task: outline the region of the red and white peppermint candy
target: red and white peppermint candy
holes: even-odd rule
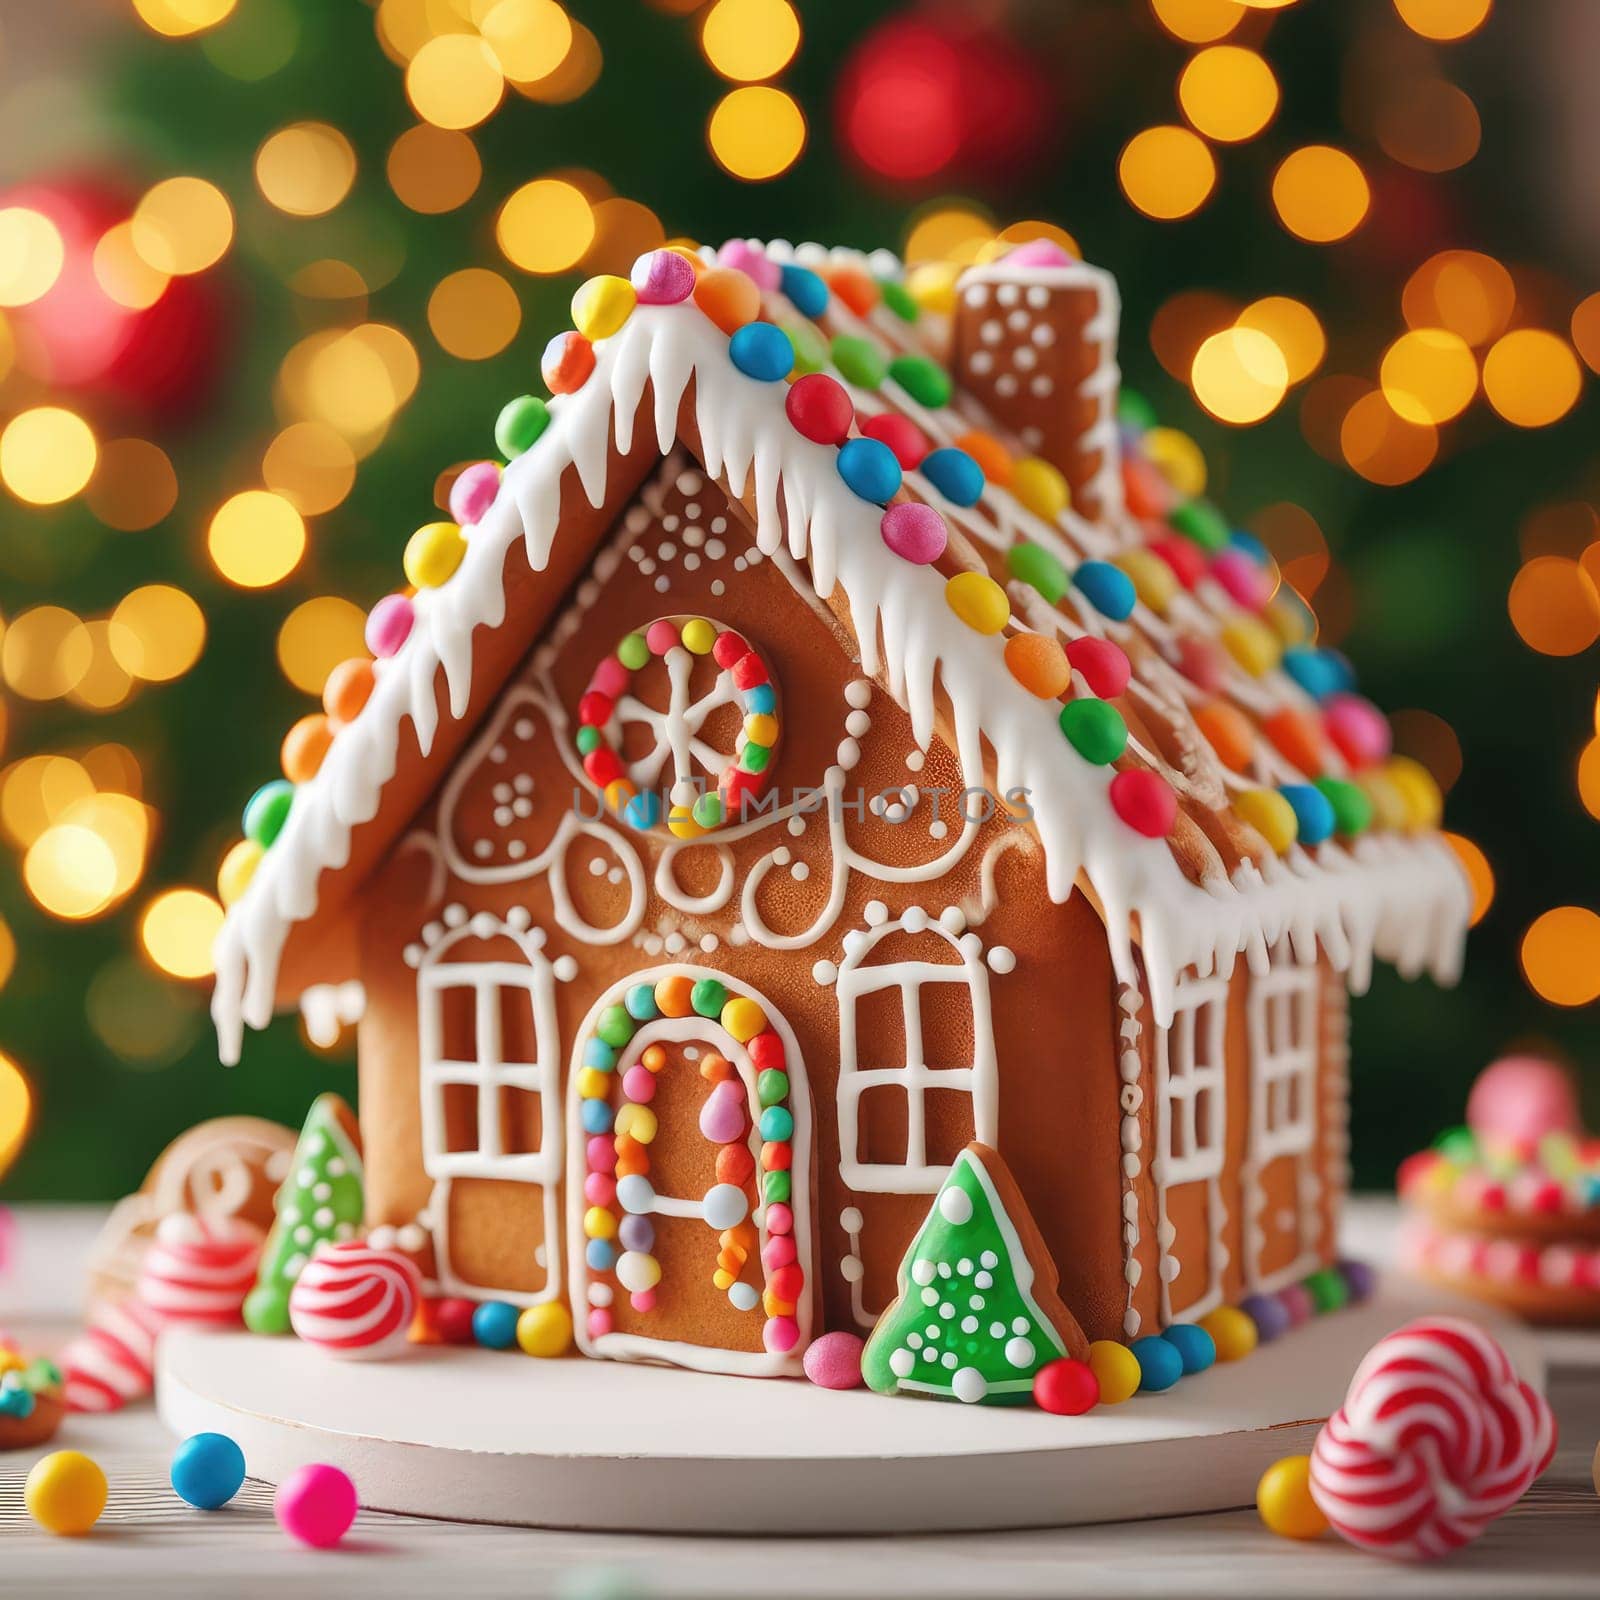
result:
[[[152,1394],[155,1345],[163,1320],[133,1297],[98,1303],[90,1308],[87,1328],[60,1351],[56,1359],[63,1375],[63,1395],[69,1410],[81,1412],[111,1412]]]
[[[163,1219],[143,1260],[136,1288],[137,1298],[168,1322],[238,1323],[245,1298],[253,1286],[262,1245],[262,1232],[250,1222],[227,1216],[204,1218],[177,1212]]]
[[[1555,1423],[1545,1399],[1519,1379],[1502,1347],[1478,1326],[1461,1318],[1420,1318],[1377,1343],[1357,1369],[1344,1404],[1319,1433],[1310,1460],[1310,1494],[1336,1531],[1350,1542],[1395,1559],[1421,1560],[1441,1556],[1471,1541],[1518,1500],[1549,1463],[1555,1448]]]
[[[301,1272],[290,1294],[289,1313],[292,1330],[303,1340],[333,1356],[352,1359],[383,1359],[403,1349],[421,1297],[421,1276],[410,1258],[396,1250],[374,1248],[363,1242],[349,1241],[322,1247]]]

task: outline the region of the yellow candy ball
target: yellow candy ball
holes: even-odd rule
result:
[[[997,633],[1007,624],[1010,612],[1009,603],[1002,587],[984,572],[961,572],[947,581],[945,593],[947,604],[961,621],[981,634],[990,635]]]
[[[240,839],[227,853],[219,869],[217,882],[219,899],[224,908],[230,907],[243,895],[266,852],[261,845],[251,839]]]
[[[1403,831],[1409,826],[1410,813],[1401,789],[1380,768],[1355,774],[1354,781],[1367,797],[1373,809],[1373,827],[1384,830]]]
[[[948,315],[956,310],[956,281],[961,269],[956,263],[934,262],[923,264],[911,269],[907,278],[907,288],[916,304],[924,311]]]
[[[687,622],[682,629],[681,636],[683,644],[693,654],[705,656],[710,653],[715,643],[716,629],[710,622],[702,618],[694,618]]]
[[[723,1028],[741,1043],[745,1043],[766,1027],[766,1019],[763,1010],[755,1001],[745,997],[735,997],[727,1002],[721,1012],[720,1021]]]
[[[28,1474],[24,1490],[25,1506],[35,1521],[53,1534],[68,1536],[82,1535],[90,1530],[105,1508],[108,1491],[106,1475],[95,1461],[78,1451],[64,1450],[52,1453],[39,1460]]]
[[[1115,1340],[1097,1340],[1090,1344],[1088,1363],[1099,1384],[1100,1404],[1120,1404],[1137,1392],[1141,1379],[1141,1369],[1137,1359],[1128,1347]]]
[[[442,521],[424,525],[411,536],[404,553],[403,566],[408,581],[419,588],[432,588],[441,586],[454,574],[466,551],[466,542],[461,530],[456,524]]]
[[[1298,822],[1292,807],[1282,794],[1272,790],[1251,790],[1235,796],[1233,808],[1240,819],[1256,829],[1276,853],[1284,853],[1297,838]]]
[[[667,824],[670,833],[675,837],[681,839],[692,839],[698,837],[706,831],[694,820],[690,806],[674,805],[669,808]]]
[[[601,1206],[591,1206],[586,1210],[583,1220],[583,1228],[586,1238],[608,1240],[615,1237],[617,1230],[617,1221],[610,1210]]]
[[[637,295],[628,279],[610,275],[601,275],[590,279],[577,290],[571,303],[571,311],[575,330],[591,341],[606,338],[620,330],[635,307]]]
[[[1316,1539],[1328,1529],[1328,1521],[1311,1497],[1309,1482],[1310,1458],[1306,1454],[1284,1458],[1270,1466],[1259,1481],[1257,1492],[1257,1507],[1262,1520],[1269,1529],[1280,1536],[1297,1539]]]
[[[543,1358],[555,1358],[566,1354],[571,1347],[573,1327],[570,1313],[564,1302],[550,1301],[524,1309],[518,1318],[516,1333],[517,1345],[528,1355]]]
[[[1219,1362],[1230,1362],[1240,1360],[1252,1353],[1257,1346],[1259,1335],[1253,1319],[1245,1312],[1235,1307],[1218,1307],[1199,1319],[1199,1326],[1212,1337],[1216,1350],[1216,1357]]]
[[[655,1139],[658,1129],[657,1116],[649,1107],[641,1104],[628,1104],[621,1107],[616,1114],[614,1125],[616,1135],[631,1137],[642,1145],[648,1145]]]
[[[584,1067],[577,1073],[575,1085],[578,1095],[584,1099],[601,1099],[608,1095],[612,1075],[593,1067]]]
[[[1253,616],[1239,615],[1229,620],[1220,631],[1221,642],[1242,668],[1254,676],[1262,676],[1278,664],[1282,653],[1282,644],[1278,635],[1269,627]]]
[[[750,742],[769,748],[774,744],[778,736],[779,728],[776,717],[769,713],[755,713],[745,718],[744,731]]]
[[[1028,510],[1045,522],[1054,522],[1070,503],[1070,492],[1066,479],[1054,465],[1039,457],[1024,457],[1016,460],[1010,485],[1011,494]]]
[[[1138,600],[1158,615],[1164,615],[1177,591],[1178,581],[1171,567],[1159,556],[1148,550],[1130,549],[1116,558],[1116,564],[1132,579]]]
[[[1146,457],[1178,492],[1188,499],[1204,494],[1207,480],[1206,462],[1199,446],[1187,435],[1176,429],[1158,426],[1148,430],[1140,439],[1140,448]]]
[[[1429,771],[1414,759],[1404,756],[1392,756],[1384,769],[1386,777],[1398,792],[1406,812],[1406,828],[1415,831],[1437,827],[1442,817],[1442,797],[1438,784]]]

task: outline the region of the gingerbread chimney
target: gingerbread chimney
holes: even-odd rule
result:
[[[1065,475],[1076,511],[1093,520],[1107,520],[1121,510],[1122,498],[1116,412],[1119,371],[1115,360],[1120,298],[1112,275],[1077,260],[1049,240],[1022,244],[999,259],[967,269],[959,277],[951,361],[957,381],[1031,451],[1055,465]]]

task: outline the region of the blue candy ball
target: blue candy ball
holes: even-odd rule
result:
[[[1259,1342],[1263,1344],[1275,1341],[1288,1330],[1290,1323],[1288,1312],[1275,1296],[1253,1295],[1240,1302],[1239,1309],[1246,1313],[1256,1325]]]
[[[781,291],[803,315],[814,319],[822,315],[828,306],[829,290],[819,275],[807,268],[788,263],[781,268]]]
[[[212,1432],[203,1432],[186,1439],[174,1453],[170,1470],[171,1485],[181,1499],[198,1509],[215,1510],[230,1502],[242,1485],[246,1471],[245,1457],[238,1444],[227,1436]]]
[[[745,325],[734,333],[729,343],[729,354],[735,366],[746,375],[763,382],[776,382],[782,380],[794,366],[794,348],[788,336],[774,324],[757,321]]]
[[[1284,671],[1311,697],[1321,701],[1344,687],[1344,673],[1338,659],[1329,652],[1311,647],[1292,647],[1284,651],[1281,662]]]
[[[1183,1359],[1176,1347],[1161,1336],[1151,1336],[1136,1340],[1130,1347],[1139,1364],[1141,1372],[1140,1392],[1162,1392],[1172,1387],[1184,1374]]]
[[[785,1107],[774,1105],[763,1111],[759,1123],[759,1130],[763,1139],[770,1142],[781,1142],[790,1139],[794,1130],[794,1122],[791,1114]]]
[[[1196,1324],[1180,1323],[1167,1327],[1161,1336],[1178,1350],[1185,1375],[1203,1372],[1214,1364],[1216,1359],[1216,1345],[1211,1335]]]
[[[839,473],[851,490],[866,501],[885,505],[901,487],[902,473],[898,460],[888,446],[873,438],[858,437],[848,440],[838,451],[836,462]]]
[[[924,457],[917,470],[951,503],[965,507],[975,504],[984,492],[985,480],[981,467],[967,452],[950,445],[935,450]]]
[[[610,1271],[615,1264],[617,1252],[614,1245],[608,1240],[595,1238],[588,1241],[585,1252],[586,1265],[592,1270],[598,1272]]]
[[[499,1350],[511,1348],[515,1344],[519,1309],[511,1304],[491,1301],[477,1305],[472,1318],[472,1330],[475,1341],[481,1346]]]
[[[1331,803],[1321,790],[1312,785],[1291,784],[1281,786],[1280,792],[1294,811],[1297,821],[1297,837],[1302,844],[1314,845],[1322,842],[1333,834],[1336,824],[1335,812]]]
[[[592,1136],[608,1133],[612,1130],[614,1119],[613,1109],[607,1101],[602,1099],[588,1099],[581,1102],[579,1114],[581,1125],[585,1133]]]
[[[1260,566],[1267,569],[1273,565],[1273,558],[1264,543],[1252,534],[1240,529],[1233,529],[1230,535],[1230,543]]]
[[[622,815],[625,823],[637,831],[647,831],[656,825],[660,818],[661,802],[659,794],[652,790],[646,790],[631,797],[624,806]]]
[[[1089,602],[1104,615],[1116,621],[1125,620],[1132,612],[1137,597],[1132,579],[1120,568],[1103,561],[1089,560],[1080,563],[1073,575],[1072,581]]]

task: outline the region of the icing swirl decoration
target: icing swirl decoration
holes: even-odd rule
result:
[[[699,615],[661,618],[624,637],[596,668],[579,703],[576,742],[585,774],[601,791],[609,808],[629,827],[644,833],[662,821],[662,791],[666,795],[668,829],[678,838],[693,839],[738,819],[743,798],[756,796],[767,783],[780,730],[775,682],[761,654],[733,629]],[[668,674],[668,704],[664,711],[648,705],[632,693],[635,676],[654,659],[661,660]],[[741,710],[742,722],[732,753],[719,750],[702,733],[714,712],[730,704]],[[719,670],[711,689],[695,697],[691,683],[698,659],[709,657]],[[625,732],[632,725],[646,728],[650,746],[637,760],[624,759]]]

